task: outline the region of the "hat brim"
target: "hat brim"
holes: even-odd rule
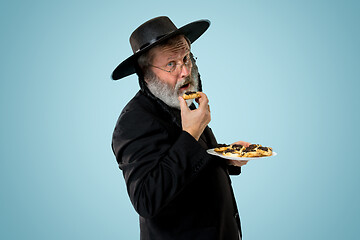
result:
[[[180,35],[181,34],[187,37],[192,44],[195,41],[207,30],[210,25],[210,20],[200,20],[188,24],[162,37],[155,42],[149,45],[137,52],[132,55],[118,65],[115,69],[112,74],[112,80],[118,80],[125,77],[135,73],[136,72],[135,67],[136,61],[139,56],[146,51],[155,46],[159,44],[176,35]]]

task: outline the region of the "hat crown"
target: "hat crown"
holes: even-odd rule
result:
[[[166,16],[162,16],[150,20],[144,23],[135,30],[131,35],[129,40],[133,53],[137,52],[160,39],[162,37],[174,31],[178,30],[174,23]]]

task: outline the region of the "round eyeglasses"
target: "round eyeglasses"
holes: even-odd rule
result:
[[[192,64],[192,62],[191,58],[190,53],[186,55],[183,60],[183,63],[179,64],[174,61],[169,62],[166,66],[162,67],[155,66],[151,64],[148,65],[159,69],[169,73],[173,75],[175,75],[178,73],[178,69],[180,69],[181,70],[184,65],[188,70],[189,70]],[[196,59],[195,57],[194,59]]]

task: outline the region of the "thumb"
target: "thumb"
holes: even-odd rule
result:
[[[180,104],[180,108],[182,112],[184,111],[188,111],[189,109],[187,105],[185,100],[180,96],[179,98],[178,96],[178,99]]]

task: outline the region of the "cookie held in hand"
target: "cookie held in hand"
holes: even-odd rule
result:
[[[199,98],[202,96],[197,92],[194,92],[190,91],[185,93],[184,93],[182,97],[184,97],[182,98],[186,100],[190,99]]]

